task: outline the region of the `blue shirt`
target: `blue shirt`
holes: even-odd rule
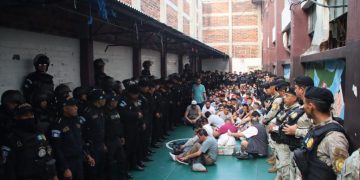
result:
[[[199,104],[204,102],[204,95],[203,95],[206,91],[204,85],[200,84],[201,85],[194,84],[192,88],[192,91],[194,95],[194,100]]]

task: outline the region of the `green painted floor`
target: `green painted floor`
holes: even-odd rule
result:
[[[260,159],[252,160],[240,161],[235,158],[231,156],[218,156],[218,158],[215,166],[207,167],[208,172],[195,172],[191,171],[190,166],[183,165],[176,162],[172,161],[169,155],[169,150],[165,146],[165,142],[160,149],[154,149],[155,152],[152,157],[154,161],[146,163],[145,171],[141,172],[131,172],[135,180],[182,180],[186,179],[191,180],[196,180],[200,179],[209,180],[268,180],[275,178],[275,174],[270,174],[266,171],[270,166],[264,161],[267,159]],[[190,127],[180,126],[175,131],[171,132],[168,141],[175,139],[185,138],[189,138],[193,135],[193,131]]]

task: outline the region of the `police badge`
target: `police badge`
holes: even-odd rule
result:
[[[46,154],[46,152],[45,147],[40,147],[39,149],[38,156],[41,158],[45,156]]]

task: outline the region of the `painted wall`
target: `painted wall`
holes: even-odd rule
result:
[[[121,46],[117,46],[109,47],[105,53],[105,50],[107,45],[106,43],[98,42],[94,42],[94,59],[100,58],[104,58],[106,62],[105,68],[105,72],[110,76],[112,76],[115,80],[119,80],[122,81],[125,79],[131,78],[133,74],[132,53],[132,49],[131,47]]]
[[[67,83],[72,89],[80,85],[80,56],[79,54],[80,50],[79,40],[68,38],[25,31],[4,28],[0,28],[0,60],[1,64],[0,69],[0,94],[9,89],[19,89],[24,81],[25,76],[29,73],[34,71],[33,63],[33,59],[37,54],[41,53],[45,54],[49,57],[51,62],[48,73],[54,76],[54,81],[55,85],[62,83]],[[19,56],[18,60],[12,57]]]
[[[311,63],[307,63],[305,66],[305,75],[312,77],[315,86],[320,87],[328,88],[332,92],[334,96],[335,102],[333,105],[333,107],[335,111],[335,116],[344,119],[345,107],[344,99],[343,94],[343,90],[341,85],[342,81],[342,76],[344,72],[345,68],[345,62],[340,60],[332,60],[330,61],[317,62]]]
[[[170,75],[174,73],[178,73],[178,56],[175,54],[167,54],[167,75]]]
[[[213,71],[218,70],[220,72],[228,72],[229,70],[229,62],[228,60],[220,59],[202,59],[202,70],[205,71]]]
[[[141,52],[141,63],[148,60],[153,62],[153,63],[150,70],[151,74],[158,78],[162,77],[161,76],[161,69],[160,56],[160,52],[152,50],[146,49],[142,49]]]

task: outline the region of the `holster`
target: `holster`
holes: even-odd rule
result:
[[[302,175],[307,174],[308,170],[308,165],[306,149],[301,148],[297,148],[299,149],[294,150],[294,160],[296,164]]]

